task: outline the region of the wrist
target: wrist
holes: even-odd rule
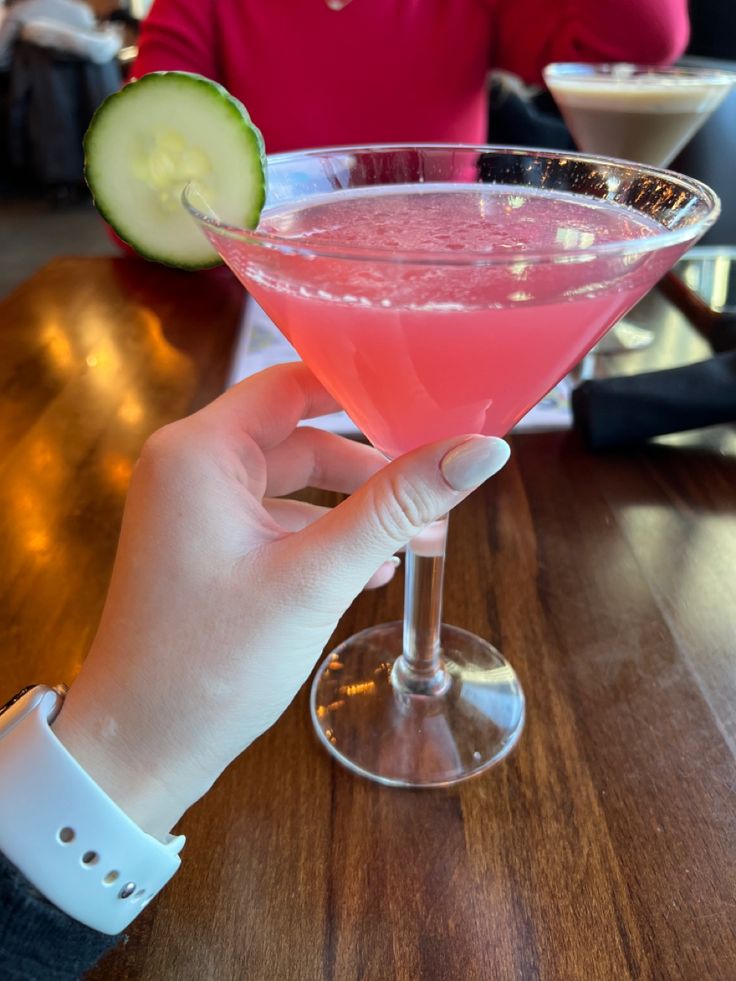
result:
[[[104,706],[88,705],[83,697],[76,697],[72,688],[52,726],[54,734],[84,770],[123,812],[145,832],[163,841],[189,805],[162,774],[120,734],[119,726]]]

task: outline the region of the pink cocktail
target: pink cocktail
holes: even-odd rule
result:
[[[717,198],[701,184],[670,174],[605,159],[538,151],[461,147],[341,148],[278,156],[269,161],[269,199],[256,232],[230,228],[187,204],[218,251],[368,438],[390,458],[432,440],[464,433],[504,435],[699,237],[718,215]],[[493,646],[466,631],[440,624],[445,524],[440,523],[407,550],[405,622],[372,627],[344,643],[326,659],[312,686],[312,709],[316,728],[328,749],[354,771],[385,783],[408,786],[444,786],[480,772],[509,753],[524,725],[524,697],[513,669]]]
[[[636,268],[622,268],[619,254],[597,264],[604,283],[591,283],[587,263],[595,258],[583,250],[625,240],[635,242],[657,234],[653,221],[605,201],[594,206],[566,192],[550,192],[499,185],[412,185],[389,187],[379,194],[360,187],[267,214],[260,229],[315,248],[339,241],[342,248],[362,247],[366,240],[405,252],[450,253],[460,264],[393,268],[389,290],[386,276],[366,276],[365,264],[338,258],[325,260],[304,282],[301,263],[290,256],[243,274],[249,289],[371,442],[391,457],[437,439],[461,433],[503,435],[572,367],[581,345],[589,345],[638,299],[638,285],[664,272],[672,260],[667,250],[636,259]],[[532,258],[540,250],[559,250],[561,243],[578,252],[570,262],[538,263]],[[493,266],[467,266],[465,255],[503,255],[513,251],[518,260]],[[240,243],[220,242],[221,252],[234,268],[242,258]]]

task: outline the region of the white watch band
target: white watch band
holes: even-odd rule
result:
[[[48,900],[74,918],[103,933],[115,934],[123,930],[177,871],[185,837],[170,837],[165,844],[144,832],[96,785],[49,728],[60,706],[62,696],[46,686],[36,686],[0,716],[0,850]]]

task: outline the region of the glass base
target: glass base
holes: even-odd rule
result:
[[[504,758],[513,748],[523,729],[525,710],[524,694],[515,672],[498,651],[481,638],[462,629],[441,625],[442,660],[450,683],[437,695],[418,695],[405,692],[391,681],[393,663],[402,652],[403,623],[399,621],[368,628],[345,641],[325,659],[314,680],[311,693],[311,714],[319,737],[331,754],[354,773],[386,785],[409,787],[442,787],[476,776]]]
[[[597,354],[617,354],[645,349],[651,345],[655,336],[654,332],[647,328],[641,327],[627,320],[623,319],[614,325],[600,340],[592,350]]]

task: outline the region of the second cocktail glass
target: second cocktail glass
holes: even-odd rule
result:
[[[572,63],[552,63],[544,69],[544,79],[580,151],[627,159],[655,167],[667,167],[724,100],[736,81],[735,74],[712,68],[686,67],[660,67],[622,63],[600,64]],[[624,349],[635,350],[649,345],[655,336],[650,329],[622,320],[596,348],[601,353],[616,353]]]
[[[716,69],[642,66],[623,63],[611,64],[553,63],[544,68],[544,78],[580,151],[627,159],[655,167],[667,167],[723,101],[736,80],[736,75]]]
[[[256,232],[228,226],[202,210],[196,193],[185,191],[185,203],[217,250],[363,432],[389,458],[431,441],[467,433],[503,436],[706,230],[719,213],[716,196],[698,182],[625,163],[575,154],[469,146],[344,147],[270,157],[268,200]],[[371,627],[344,642],[326,658],[313,683],[311,706],[316,730],[329,751],[353,771],[385,784],[416,787],[445,786],[476,775],[504,757],[517,741],[524,723],[524,696],[514,670],[495,648],[477,635],[441,623],[446,519],[426,530],[407,548],[405,621]]]

